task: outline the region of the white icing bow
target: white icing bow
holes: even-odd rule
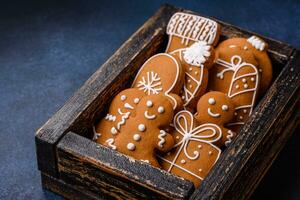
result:
[[[196,66],[200,66],[206,62],[207,58],[211,55],[210,51],[211,47],[204,41],[198,41],[200,42],[196,42],[188,48],[186,48],[183,52],[184,56],[184,59],[188,64]]]

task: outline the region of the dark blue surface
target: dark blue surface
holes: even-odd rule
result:
[[[156,11],[163,2],[159,1],[111,1],[82,1],[20,2],[0,3],[0,10],[0,199],[60,199],[60,197],[41,188],[40,178],[36,163],[34,140],[34,133],[79,87],[144,21]],[[169,3],[199,12],[270,37],[287,42],[296,47],[300,48],[300,1],[294,1],[255,1],[213,1],[169,1]],[[300,199],[300,168],[298,150],[300,143],[300,133],[294,135],[259,187],[255,195],[255,199],[262,197],[270,199]]]

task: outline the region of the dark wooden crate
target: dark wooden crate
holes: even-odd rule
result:
[[[164,51],[167,40],[165,29],[170,18],[175,12],[180,11],[202,15],[193,12],[181,9],[168,5],[164,5],[135,33],[101,66],[67,102],[64,106],[37,131],[36,138],[36,144],[38,167],[41,173],[43,187],[51,190],[69,199],[164,199],[248,199],[281,150],[300,121],[300,88],[300,52],[290,45],[261,36],[269,45],[269,54],[271,58],[274,70],[274,77],[272,86],[259,102],[253,113],[229,148],[224,151],[218,161],[204,181],[199,189],[195,190],[192,183],[183,179],[125,156],[91,141],[93,123],[98,120],[106,113],[109,103],[116,94],[129,86],[138,69],[148,58],[156,53]],[[233,37],[248,37],[255,34],[215,19],[222,27],[222,33],[221,40]]]

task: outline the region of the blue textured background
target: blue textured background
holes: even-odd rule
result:
[[[60,199],[60,197],[41,188],[40,178],[36,163],[34,140],[34,133],[50,116],[56,112],[73,93],[140,25],[159,8],[163,1],[111,1],[47,1],[42,3],[36,1],[1,3],[0,8],[0,199]],[[246,1],[169,1],[169,3],[199,12],[270,37],[287,42],[296,47],[300,48],[300,1]],[[300,142],[300,136],[298,132],[293,136],[276,161],[258,189],[253,198],[258,199],[263,197],[269,199],[300,199],[300,167],[298,149]]]

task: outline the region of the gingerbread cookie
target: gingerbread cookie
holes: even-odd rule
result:
[[[139,90],[135,88],[131,88],[122,91],[117,95],[115,96],[110,105],[107,115],[102,119],[101,119],[99,123],[95,125],[94,130],[94,139],[97,143],[102,144],[106,146],[110,146],[117,134],[119,133],[130,116],[135,116],[136,107],[139,103],[142,97],[145,96],[144,92]]]
[[[257,64],[256,66],[259,72],[260,78],[262,80],[259,85],[259,92],[260,94],[264,94],[265,92],[269,87],[271,83],[272,79],[272,65],[269,57],[267,52],[268,46],[263,40],[256,36],[252,36],[249,38],[234,38],[226,40],[219,45],[218,48],[227,48],[225,47],[235,48],[237,47],[244,50],[244,51],[248,51],[252,52]]]
[[[146,95],[157,94],[163,94],[168,97],[172,104],[174,110],[180,106],[181,102],[180,98],[173,94],[178,94],[182,87],[184,79],[184,71],[181,66],[180,62],[177,59],[170,55],[165,53],[161,53],[153,56],[146,61],[141,68],[135,78],[132,85],[133,88],[137,88],[142,91],[144,91]]]
[[[211,67],[214,62],[215,58],[215,54],[212,46],[208,45],[205,41],[199,41],[201,42],[196,42],[187,48],[178,49],[170,53],[172,55],[176,57],[181,61],[181,65],[185,70],[185,81],[180,95],[181,95],[184,102],[183,106],[192,109],[196,108],[197,101],[205,92],[207,87],[208,81],[208,71],[209,67]]]
[[[232,45],[226,41],[225,46],[222,42],[216,49],[216,53],[218,54],[218,58],[215,65],[210,69],[209,76],[209,84],[208,89],[214,91],[220,91],[226,94],[233,100],[236,107],[235,116],[234,120],[227,126],[231,129],[236,132],[237,132],[244,123],[247,118],[251,113],[254,107],[255,102],[259,88],[260,77],[257,69],[258,63],[252,50],[249,50],[247,46],[246,49],[244,46]]]
[[[221,31],[220,25],[214,21],[206,18],[191,14],[184,13],[180,12],[176,12],[171,18],[167,26],[167,34],[169,35],[169,39],[168,44],[166,50],[167,53],[173,52],[175,50],[191,46],[194,42],[201,41],[205,41],[209,45],[215,46],[217,44]]]
[[[173,107],[167,97],[161,94],[156,94],[143,97],[140,102],[136,109],[136,114],[134,117],[130,117],[123,126],[124,126],[120,133],[117,136],[114,143],[112,144],[116,150],[122,153],[130,156],[136,159],[144,161],[149,163],[154,166],[159,167],[155,154],[155,150],[163,152],[167,152],[173,147],[174,143],[173,137],[168,133],[164,130],[171,122],[173,118]]]
[[[235,107],[234,101],[231,99],[225,94],[221,92],[213,91],[214,92],[209,92],[202,96],[199,100],[197,104],[197,112],[195,116],[196,120],[201,124],[212,123],[217,125],[220,129],[222,133],[222,138],[218,144],[219,146],[223,146],[223,145],[227,146],[232,142],[232,138],[236,135],[235,134],[232,130],[225,128],[225,124],[226,124],[232,121],[234,117]]]
[[[192,114],[188,110],[183,110],[176,114],[173,122],[175,129],[172,134],[175,139],[175,144],[172,150],[165,155],[164,156],[160,156],[162,168],[169,172],[185,178],[192,181],[197,188],[218,159],[222,151],[216,146],[213,143],[217,142],[222,136],[220,128],[216,125],[211,123],[207,123],[199,125],[195,120]]]

